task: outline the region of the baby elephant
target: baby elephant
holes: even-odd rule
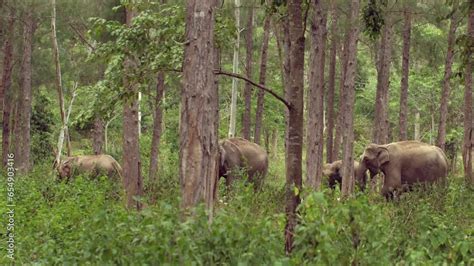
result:
[[[220,158],[219,177],[225,177],[227,186],[229,186],[239,173],[239,170],[243,170],[247,175],[249,181],[255,183],[255,188],[259,188],[263,179],[267,172],[268,168],[268,156],[266,151],[258,145],[243,138],[231,138],[219,141],[219,152]]]
[[[107,175],[109,178],[113,179],[122,178],[122,169],[118,162],[114,158],[109,155],[101,154],[103,155],[87,155],[68,157],[63,161],[59,165],[57,168],[60,179],[69,179],[74,176],[80,174],[88,174],[92,177],[96,177],[101,174]]]
[[[323,170],[323,175],[328,177],[328,186],[332,189],[336,188],[335,187],[338,183],[341,190],[342,180],[341,170],[342,164],[342,160],[338,160],[331,163],[324,165]],[[359,164],[360,163],[354,160],[354,174],[356,182],[360,189],[364,190],[365,181],[367,178],[367,170],[364,166]]]

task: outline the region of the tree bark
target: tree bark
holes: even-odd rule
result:
[[[379,60],[377,72],[377,85],[376,98],[375,111],[373,143],[384,144],[388,142],[388,133],[389,127],[388,114],[389,92],[390,73],[391,61],[392,39],[392,27],[390,15],[386,15],[386,21],[383,27],[381,43],[379,49],[379,54],[378,58]]]
[[[0,86],[0,102],[1,108],[0,115],[2,115],[2,166],[6,166],[10,149],[10,117],[12,96],[10,91],[12,82],[13,58],[13,44],[12,46],[13,39],[15,20],[15,10],[11,8],[10,12],[7,25],[3,48],[4,53],[3,64],[3,68]]]
[[[228,137],[230,138],[235,137],[236,129],[237,102],[238,92],[237,93],[238,87],[238,79],[234,78],[232,81],[232,91],[230,111],[229,128]],[[235,8],[236,30],[237,30],[236,35],[236,41],[234,46],[233,59],[233,72],[238,74],[239,64],[239,58],[240,36],[240,6],[241,8],[240,0],[235,0]]]
[[[296,210],[301,201],[299,192],[302,187],[302,157],[303,135],[303,115],[304,73],[304,50],[305,42],[302,11],[302,0],[288,0],[288,18],[289,22],[288,31],[289,40],[287,57],[289,76],[287,82],[286,93],[287,99],[291,106],[288,112],[288,120],[286,138],[286,211],[287,219],[285,229],[285,249],[287,254],[290,254],[293,248],[294,236],[295,228],[297,224],[297,217]]]
[[[464,102],[464,127],[463,150],[463,162],[465,178],[468,185],[474,186],[474,175],[473,162],[474,158],[472,158],[474,141],[473,123],[472,80],[472,50],[467,50],[467,54],[466,56],[467,60],[465,68],[465,79]],[[467,32],[468,38],[474,39],[474,5],[472,2],[469,10]]]
[[[18,116],[15,137],[15,162],[18,168],[18,171],[23,173],[28,172],[31,166],[30,163],[30,128],[31,108],[32,100],[31,96],[32,90],[31,86],[32,70],[32,52],[33,38],[36,27],[36,21],[33,15],[33,10],[29,9],[26,13],[24,19],[22,61],[20,71],[20,88],[18,100]]]
[[[439,147],[444,151],[445,150],[446,134],[446,127],[448,111],[448,105],[450,94],[450,81],[452,74],[452,66],[454,59],[454,49],[456,37],[457,24],[456,11],[456,7],[453,8],[453,13],[450,20],[450,26],[448,34],[448,44],[446,57],[445,62],[445,69],[444,73],[442,95],[441,94],[440,112],[438,134],[436,144]]]
[[[156,182],[156,172],[158,168],[158,161],[160,141],[162,132],[162,101],[165,89],[165,79],[164,72],[160,71],[157,77],[157,81],[155,101],[155,110],[153,132],[151,148],[150,156],[149,177],[150,182]]]
[[[400,101],[399,126],[399,139],[400,141],[408,139],[407,133],[407,129],[408,105],[408,90],[409,66],[410,50],[411,28],[411,15],[407,7],[404,11],[404,17],[403,42],[402,70]]]
[[[346,113],[343,126],[343,155],[341,172],[342,176],[342,193],[343,197],[347,197],[352,194],[354,189],[353,148],[354,137],[353,124],[354,116],[353,112],[355,97],[355,79],[357,64],[356,56],[357,52],[357,46],[359,31],[359,25],[358,21],[359,11],[359,0],[352,0],[350,9],[351,11],[349,20],[351,27],[348,37],[347,64],[346,75],[344,79],[344,92],[346,101],[344,103],[344,109]]]
[[[414,131],[414,140],[420,140],[420,110],[417,109],[415,114]]]
[[[335,160],[333,152],[334,125],[335,120],[334,109],[335,85],[336,64],[337,48],[339,41],[337,31],[337,26],[338,16],[336,3],[334,0],[332,7],[331,38],[332,36],[330,51],[329,60],[330,58],[329,67],[327,99],[326,98],[327,105],[326,111],[327,115],[327,138],[326,143],[327,159],[327,163],[331,163]]]
[[[123,180],[127,201],[127,208],[132,209],[141,210],[143,204],[136,198],[143,195],[143,185],[141,173],[141,167],[139,141],[138,92],[138,84],[135,83],[129,75],[132,73],[136,63],[134,59],[129,56],[125,59],[124,66],[124,73],[123,78],[124,88],[130,96],[129,98],[124,100],[123,107]],[[130,26],[135,13],[127,7],[125,10],[126,25]]]
[[[260,60],[259,84],[265,85],[266,81],[267,56],[268,45],[270,34],[270,28],[271,16],[267,14],[264,20],[263,32],[264,30],[263,36],[261,53]],[[255,123],[254,142],[258,144],[260,143],[261,130],[262,126],[262,122],[264,107],[264,91],[259,90],[257,94],[257,105]]]
[[[104,128],[105,130],[105,124],[103,119],[99,117],[96,117],[94,121],[94,126],[92,130],[92,143],[93,153],[97,155],[100,154],[104,153],[103,150],[105,135]]]
[[[247,24],[246,37],[246,74],[247,78],[251,79],[252,77],[253,49],[253,23],[254,11],[253,6],[249,6],[249,12]],[[250,140],[251,124],[251,87],[252,85],[248,82],[245,83],[244,91],[245,109],[243,114],[242,125],[243,138]]]
[[[307,102],[308,107],[307,114],[308,112],[306,135],[307,144],[306,161],[306,170],[307,174],[306,181],[308,185],[314,189],[319,189],[321,183],[323,159],[323,146],[324,140],[323,136],[324,122],[324,103],[324,77],[325,57],[326,35],[326,26],[327,14],[321,0],[313,0],[311,4],[313,11],[313,16],[311,26],[311,37],[309,87]]]
[[[218,99],[217,80],[213,71],[215,63],[214,38],[213,34],[214,28],[214,14],[217,2],[209,1],[189,0],[186,4],[186,27],[185,31],[186,41],[183,68],[183,82],[181,108],[180,139],[180,177],[182,197],[181,208],[186,212],[200,202],[204,202],[212,214],[215,186],[218,173],[218,137],[217,133],[218,119]]]

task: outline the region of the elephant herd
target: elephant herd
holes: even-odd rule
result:
[[[383,145],[370,144],[366,147],[359,161],[354,161],[354,176],[356,183],[361,190],[365,188],[368,175],[372,178],[379,173],[383,173],[384,179],[381,193],[389,199],[395,191],[403,191],[410,188],[417,183],[424,183],[445,182],[447,177],[448,165],[444,152],[438,147],[416,141],[401,141]],[[236,179],[244,175],[257,188],[261,187],[268,170],[268,156],[266,150],[254,143],[242,138],[230,138],[219,141],[219,177],[225,177],[227,187]],[[68,157],[57,166],[58,176],[62,179],[67,179],[76,174],[86,172],[96,176],[102,173],[111,178],[122,178],[122,170],[117,161],[109,155],[87,155],[83,156]],[[342,177],[340,171],[342,164],[340,160],[329,164],[325,164],[323,168],[323,175],[327,177],[328,186],[332,188],[342,183]]]

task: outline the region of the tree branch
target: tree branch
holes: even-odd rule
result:
[[[241,75],[224,71],[217,69],[213,72],[217,75],[223,75],[241,79],[264,91],[270,94],[283,103],[288,109],[292,109],[293,108],[291,104],[287,102],[284,98],[280,96],[272,90],[264,86],[253,81],[248,78]]]

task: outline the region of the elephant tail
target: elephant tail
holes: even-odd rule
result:
[[[118,175],[121,181],[122,179],[123,181],[123,172],[121,166],[117,163],[119,162],[114,161],[113,164],[114,169]]]

